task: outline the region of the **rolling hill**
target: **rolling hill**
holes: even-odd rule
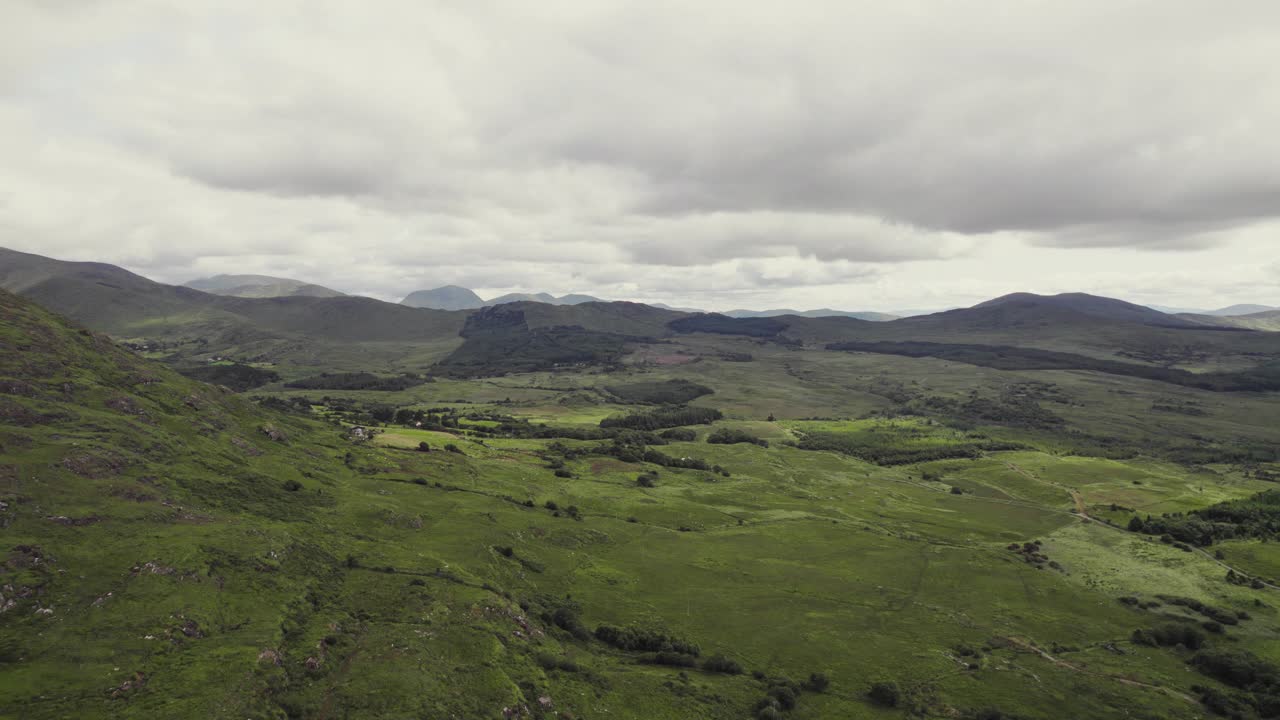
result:
[[[888,321],[898,319],[899,316],[886,313],[865,311],[840,311],[827,308],[813,310],[801,311],[786,309],[781,309],[758,311],[740,309],[727,311],[721,314],[731,317],[740,318],[763,317],[772,317],[788,315],[792,316],[813,318],[826,317],[847,317],[855,319],[873,321]]]
[[[1274,332],[1280,332],[1280,310],[1269,310],[1250,314],[1218,316],[1198,315],[1183,315],[1184,319],[1223,327]]]
[[[243,355],[262,360],[311,362],[351,353],[346,344],[354,342],[391,343],[418,347],[435,344],[456,345],[466,314],[413,308],[362,297],[311,297],[243,298],[209,294],[191,288],[163,285],[113,265],[62,261],[0,248],[0,288],[15,292],[97,330],[118,338],[154,340],[178,348],[177,355]],[[417,351],[403,348],[392,352],[400,357]]]
[[[773,318],[788,323],[783,335],[808,343],[869,342],[929,342],[951,344],[1027,347],[1083,355],[1104,360],[1117,360],[1198,371],[1237,371],[1280,360],[1280,333],[1254,332],[1248,327],[1231,325],[1218,318],[1174,316],[1123,301],[1082,294],[1042,296],[1023,293],[998,298],[967,308],[874,323],[847,318]]]
[[[346,294],[322,286],[292,279],[258,275],[217,275],[186,282],[184,286],[214,294],[238,297],[247,297],[254,298],[302,296],[307,297],[340,297]]]
[[[1207,315],[1223,317],[1228,317],[1254,315],[1267,312],[1276,311],[1280,311],[1280,308],[1270,306],[1254,304],[1239,304],[1202,313]]]
[[[927,317],[950,316],[978,326],[1016,326],[1024,324],[1044,322],[1046,318],[1055,317],[1065,322],[1072,321],[1071,315],[1085,316],[1106,322],[1124,322],[1160,327],[1194,327],[1195,323],[1133,303],[1081,293],[1069,293],[1050,296],[1044,296],[1031,293],[1015,293],[990,300],[966,309],[950,311]]]

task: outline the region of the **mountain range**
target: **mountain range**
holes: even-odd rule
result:
[[[371,361],[381,368],[420,372],[465,347],[474,368],[503,372],[493,357],[532,352],[552,365],[574,355],[575,345],[614,346],[641,338],[655,340],[692,333],[765,338],[805,344],[920,341],[1014,345],[1107,358],[1121,357],[1147,363],[1190,367],[1208,353],[1233,366],[1246,366],[1280,354],[1279,318],[1274,311],[1236,317],[1163,313],[1141,305],[1079,293],[1046,296],[1020,292],[961,309],[899,319],[862,313],[793,312],[717,314],[665,309],[637,303],[596,301],[585,296],[505,296],[512,301],[487,305],[488,310],[419,308],[357,296],[234,297],[159,283],[110,264],[66,262],[0,248],[0,286],[117,338],[163,348],[170,362],[189,363],[216,355],[257,361],[367,370]],[[475,302],[461,287],[436,296],[454,295],[454,306]],[[245,286],[233,277],[216,283],[223,289]],[[478,317],[484,330],[467,334]],[[360,353],[354,353],[351,343],[362,343]]]
[[[569,294],[557,297],[548,293],[510,293],[486,301],[471,290],[454,284],[428,290],[421,290],[411,293],[402,300],[401,304],[413,307],[448,310],[478,309],[484,307],[516,302],[535,302],[553,305],[574,305],[590,302],[604,302],[600,299],[592,296],[580,294]]]
[[[468,310],[514,302],[535,302],[556,305],[575,305],[590,302],[607,302],[599,298],[583,294],[569,294],[558,297],[549,293],[510,293],[486,300],[472,290],[458,285],[448,285],[431,289],[414,291],[401,300],[400,304],[412,307],[445,310]],[[218,275],[187,282],[184,286],[210,293],[229,296],[258,298],[303,296],[318,297],[339,297],[344,293],[300,280],[259,275]],[[757,310],[737,309],[721,312],[728,317],[743,318],[794,316],[814,318],[825,317],[845,317],[873,321],[886,321],[907,317],[936,314],[941,311],[904,311],[892,313],[872,311],[849,311],[822,308],[810,310],[778,309]],[[1199,324],[1215,324],[1209,317],[1228,318],[1252,316],[1280,310],[1276,307],[1256,304],[1237,304],[1213,310],[1201,310],[1154,305],[1133,307],[1155,310],[1166,315],[1189,316]],[[1269,329],[1270,319],[1256,318],[1236,324],[1241,327]],[[672,306],[655,302],[650,306],[681,312],[707,312],[702,309]]]

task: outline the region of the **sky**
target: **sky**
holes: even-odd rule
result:
[[[106,261],[171,284],[223,272],[287,276],[393,301],[414,290],[458,283],[490,297],[509,291],[571,292],[705,308],[888,310],[962,306],[1013,291],[1080,291],[1181,308],[1209,308],[1244,302],[1280,305],[1280,6],[1273,0],[953,0],[837,1],[391,0],[374,4],[334,0],[6,0],[0,7],[0,246],[66,259]]]

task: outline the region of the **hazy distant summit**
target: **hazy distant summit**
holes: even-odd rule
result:
[[[557,296],[545,292],[533,293],[511,293],[485,300],[471,290],[457,285],[450,285],[428,290],[421,290],[411,293],[402,300],[401,304],[413,307],[446,310],[467,310],[518,302],[533,302],[561,306],[576,305],[592,302],[610,302],[594,296],[582,294],[569,294]],[[841,311],[825,308],[803,311],[788,309],[777,309],[757,311],[742,309],[728,311],[721,314],[736,318],[752,318],[790,315],[810,318],[839,316],[864,320],[883,321],[896,319],[900,316],[886,313],[863,311]],[[648,303],[652,307],[674,311],[700,313],[705,311],[697,308],[675,307],[661,303]]]
[[[346,294],[318,285],[293,279],[259,275],[235,275],[222,274],[198,279],[185,283],[186,287],[218,295],[252,298],[283,297],[340,297]]]
[[[446,310],[459,310],[476,309],[484,306],[486,302],[470,289],[455,285],[448,285],[428,290],[420,290],[411,293],[402,300],[401,304],[413,307]]]
[[[899,315],[879,312],[865,311],[843,311],[826,308],[803,311],[788,309],[778,309],[758,311],[740,309],[727,311],[721,314],[735,318],[753,318],[787,316],[794,316],[811,318],[830,317],[841,317],[880,322],[899,319]]]
[[[575,305],[590,302],[603,302],[600,298],[582,294],[568,294],[558,297],[544,292],[535,294],[523,293],[510,293],[487,301],[484,305],[497,305],[514,302],[536,302],[554,305]]]
[[[455,285],[449,285],[428,290],[421,290],[411,293],[402,300],[401,304],[413,307],[447,310],[465,310],[516,302],[535,302],[553,305],[575,305],[590,302],[603,302],[599,298],[581,294],[569,294],[557,297],[547,293],[510,293],[486,301],[470,289]]]
[[[1223,317],[1231,317],[1252,315],[1280,310],[1280,308],[1270,306],[1253,304],[1240,304],[1206,312],[1202,314]]]

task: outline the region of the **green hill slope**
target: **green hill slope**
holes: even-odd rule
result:
[[[581,705],[581,689],[594,686],[620,708],[640,705],[632,693],[653,694],[665,673],[636,678],[601,646],[575,653],[582,670],[564,652],[575,636],[546,622],[564,603],[519,579],[532,572],[492,548],[511,544],[509,527],[552,520],[548,511],[512,503],[493,464],[495,486],[458,493],[457,484],[487,464],[482,446],[456,439],[469,455],[377,449],[347,438],[343,429],[272,412],[122,351],[105,337],[70,325],[30,302],[0,290],[0,522],[6,541],[0,569],[0,716],[29,718],[502,717],[503,707],[540,707],[541,696],[568,712]],[[703,715],[704,700],[675,697],[649,705],[655,718]],[[568,518],[555,521],[557,538],[575,537]],[[501,587],[522,585],[523,606]]]
[[[1275,675],[1277,627],[1275,542],[1226,538],[1205,552],[1122,527],[1134,516],[1193,510],[1250,496],[1273,485],[1276,402],[1263,394],[1230,398],[1118,376],[1034,375],[932,360],[829,352],[710,333],[681,335],[681,343],[747,343],[755,357],[623,370],[603,377],[596,368],[473,381],[446,379],[391,393],[344,391],[355,405],[370,395],[410,411],[408,421],[356,434],[345,424],[318,421],[300,391],[281,392],[270,405],[303,410],[282,414],[175,374],[10,293],[0,296],[0,718],[677,718],[984,717],[1077,717],[1204,718],[1202,698],[1258,703],[1266,693],[1244,694],[1197,669],[1223,657]],[[602,420],[634,407],[564,404],[596,388],[609,403],[671,392],[727,416],[663,439],[611,431]],[[1156,450],[1132,419],[1156,402],[1175,410],[1143,433],[1200,444],[1207,433],[1238,440],[1198,465],[1128,452],[1089,454],[1084,430]],[[509,310],[467,329],[468,336],[541,331]],[[432,409],[450,421],[416,428],[411,411]],[[1228,577],[1214,550],[1253,578]],[[1175,635],[1209,647],[1152,646]],[[717,416],[645,407],[670,416]]]
[[[218,275],[186,282],[184,286],[214,294],[239,297],[284,297],[293,296],[316,297],[339,297],[346,294],[323,286],[292,279],[258,275]]]
[[[175,360],[188,355],[232,355],[279,362],[290,361],[310,364],[345,363],[351,342],[391,344],[368,348],[367,356],[380,365],[402,358],[444,353],[461,342],[457,337],[466,314],[413,308],[362,297],[301,297],[242,298],[209,294],[189,288],[164,285],[112,265],[60,261],[0,248],[0,286],[68,316],[100,332],[119,338],[159,341],[176,348]]]
[[[1241,370],[1280,359],[1280,334],[1250,331],[1257,328],[1226,325],[1237,318],[1173,316],[1120,301],[1078,294],[1051,297],[1014,295],[969,308],[878,323],[862,322],[847,318],[773,318],[788,323],[782,335],[808,342],[927,342],[1018,346],[1192,370]]]
[[[1186,319],[1207,324],[1211,324],[1228,327],[1271,332],[1280,332],[1280,310],[1265,310],[1265,311],[1248,314],[1229,316],[1183,315]]]

